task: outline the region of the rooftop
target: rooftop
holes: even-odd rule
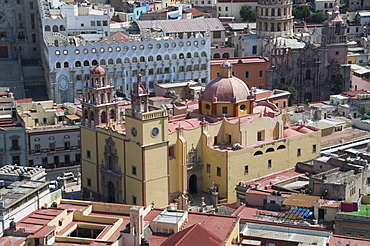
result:
[[[327,232],[310,230],[306,230],[288,227],[274,226],[268,225],[247,223],[244,227],[241,232],[245,236],[251,236],[255,238],[262,238],[266,239],[271,238],[279,240],[294,242],[298,242],[300,246],[316,245],[321,246],[326,246],[330,239],[331,233]]]

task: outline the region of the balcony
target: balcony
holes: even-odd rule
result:
[[[10,148],[10,151],[17,151],[21,150],[21,147],[19,146],[14,146]]]

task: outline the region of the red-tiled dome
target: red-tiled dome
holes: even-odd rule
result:
[[[92,69],[91,73],[94,74],[101,75],[106,74],[106,72],[104,68],[102,68],[99,64],[93,69]]]
[[[235,77],[218,77],[213,80],[207,85],[205,89],[202,93],[200,99],[211,102],[224,102],[237,103],[248,100],[253,98],[252,94],[249,90],[246,84],[241,80]]]

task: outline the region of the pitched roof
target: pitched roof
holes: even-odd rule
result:
[[[113,39],[118,42],[120,41],[123,42],[127,42],[131,40],[129,36],[129,35],[126,34],[120,31],[118,31],[116,32],[111,35],[110,36],[111,39]]]
[[[203,15],[206,13],[199,11],[201,10],[199,10],[195,8],[190,8],[192,9],[184,9],[183,12],[187,13],[191,13],[193,17],[194,16],[198,16]]]
[[[220,31],[225,30],[224,26],[219,19],[215,18],[200,18],[196,19],[190,19],[168,20],[149,20],[137,21],[137,24],[140,29],[161,28],[163,32],[168,33],[192,32],[204,32],[208,30],[211,31]]]
[[[162,245],[163,246],[185,246],[190,245],[194,246],[213,245],[217,246],[218,245],[223,245],[223,241],[215,235],[208,230],[203,226],[199,224],[195,224],[177,233],[170,236]]]

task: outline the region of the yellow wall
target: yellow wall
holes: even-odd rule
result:
[[[96,132],[91,129],[87,128],[81,127],[81,155],[82,159],[81,168],[81,174],[82,174],[81,178],[82,186],[92,190],[98,192],[98,186],[99,184],[97,178],[98,173],[97,172],[97,166],[99,157],[97,155],[98,151],[97,148],[97,144],[98,140]],[[91,179],[91,186],[92,187],[88,186],[87,179]],[[87,157],[87,151],[91,152],[90,153],[90,158]]]

